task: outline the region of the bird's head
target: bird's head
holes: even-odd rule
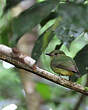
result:
[[[58,50],[54,50],[49,53],[47,53],[45,54],[51,57],[51,58],[57,56],[61,55],[65,55],[66,54],[62,51]]]

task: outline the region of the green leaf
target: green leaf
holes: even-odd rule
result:
[[[8,45],[8,32],[5,31],[7,30],[3,31],[0,35],[0,44],[3,44]]]
[[[32,58],[33,58],[37,61],[44,50],[45,50],[49,43],[52,39],[54,36],[54,34],[52,30],[51,31],[51,27],[50,29],[46,30],[46,32],[45,32],[41,35],[39,37],[35,43],[34,47],[32,51]]]
[[[61,21],[58,26],[55,32],[58,38],[67,44],[71,43],[75,38],[79,36],[79,35],[87,30],[88,30],[88,24],[87,26],[88,22],[88,18],[87,20],[88,16],[88,6],[83,4],[69,3],[61,3],[58,7],[57,11],[58,15],[59,18],[60,16],[61,20]]]
[[[85,87],[85,91],[88,91],[88,87]]]
[[[74,58],[78,68],[81,75],[83,75],[87,73],[88,73],[88,59],[87,61],[88,57],[88,46],[87,44],[84,48],[79,51],[75,57],[76,58]]]
[[[12,34],[11,24],[10,26],[9,24],[6,28],[5,26],[3,30],[1,27],[2,30],[0,34],[0,43],[3,44],[10,46],[9,45],[9,40]]]
[[[16,34],[18,35],[14,37],[16,38],[14,39],[18,39],[26,32],[31,31],[33,27],[34,27],[41,22],[44,18],[48,16],[51,11],[55,8],[58,2],[58,0],[48,0],[43,2],[37,3],[30,8],[26,10],[22,13],[16,18],[13,20],[13,32]]]
[[[41,83],[39,83],[36,85],[36,89],[40,94],[43,98],[47,100],[51,98],[51,91],[49,86],[45,84]]]
[[[32,52],[32,57],[36,60],[38,60],[40,56],[42,53],[43,52],[44,52],[49,43],[52,39],[54,36],[54,32],[57,27],[57,22],[61,21],[60,20],[60,18],[57,18],[52,26],[45,31],[38,39],[35,43],[35,45]]]
[[[36,60],[40,59],[39,58],[42,53],[42,48],[43,38],[44,32],[43,34],[39,36],[35,43],[34,47],[32,51],[32,56],[30,56]]]
[[[40,24],[41,24],[42,27],[49,21],[56,18],[57,17],[57,13],[55,12],[51,12],[46,18],[42,20]]]

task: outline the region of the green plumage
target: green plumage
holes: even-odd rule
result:
[[[55,73],[67,76],[72,76],[73,74],[77,74],[78,70],[75,62],[71,57],[65,55],[64,52],[57,50],[55,50],[46,55],[49,55],[51,57],[51,61],[50,65],[52,69]]]

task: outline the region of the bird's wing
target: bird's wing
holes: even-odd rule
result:
[[[62,56],[58,57],[52,60],[55,62],[53,62],[53,66],[59,68],[70,71],[76,72],[77,74],[78,70],[78,69],[74,60],[71,58],[67,56]]]

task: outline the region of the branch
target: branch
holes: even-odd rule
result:
[[[78,100],[73,110],[79,110],[80,106],[84,101],[85,97],[86,98],[82,93]],[[88,86],[88,75],[87,73],[86,82],[85,86]]]
[[[37,75],[41,77],[49,80],[55,83],[63,86],[76,91],[77,92],[79,92],[85,95],[88,95],[88,91],[84,88],[86,87],[81,86],[80,84],[74,83],[65,79],[60,77],[60,76],[54,74],[40,68],[35,64],[36,62],[35,60],[30,57],[25,55],[21,53],[15,48],[11,49],[11,48],[4,45],[0,45],[0,59],[12,64],[18,68],[23,69],[27,71],[32,72],[32,73]]]

